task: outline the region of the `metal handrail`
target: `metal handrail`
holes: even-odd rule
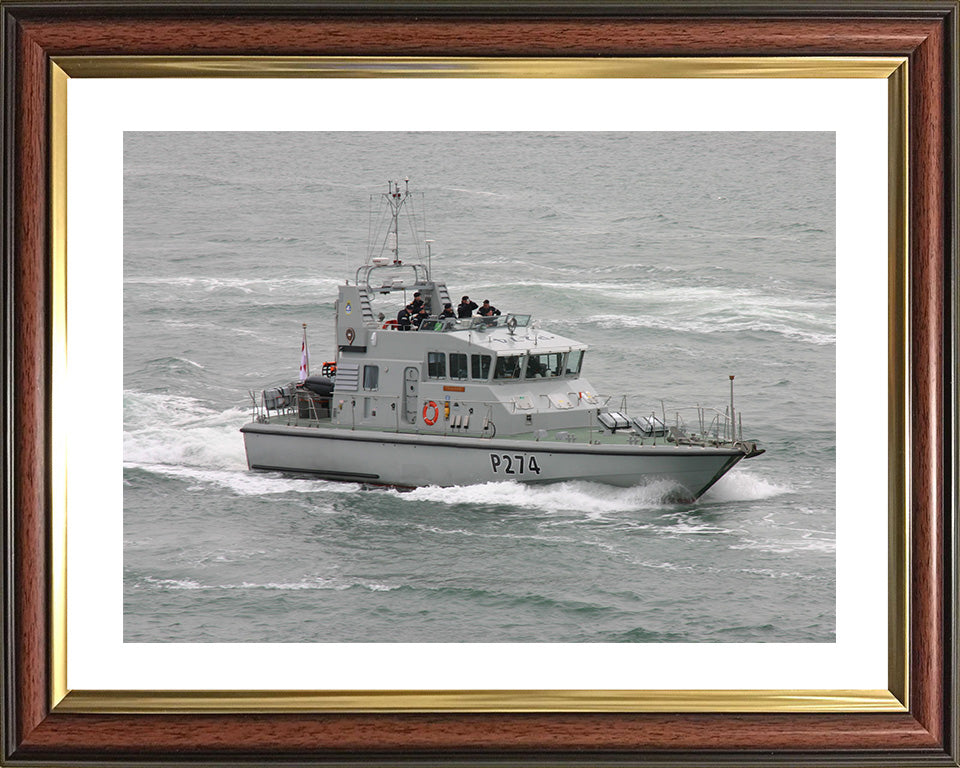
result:
[[[350,400],[353,413],[352,426],[356,427],[355,408],[359,397],[372,396],[384,401],[397,414],[393,430],[401,432],[400,414],[403,395],[388,395],[373,391],[353,394],[331,392],[327,397],[295,387],[280,408],[268,408],[266,402],[265,391],[249,393],[253,402],[253,420],[263,422],[273,415],[289,417],[296,425],[314,425],[333,416],[334,409]],[[742,413],[737,409],[737,421],[731,421],[729,411],[698,405],[673,408],[675,416],[674,425],[667,428],[666,409],[659,416],[655,411],[650,413],[651,418],[662,423],[674,439],[692,440],[696,442],[708,441],[718,445],[743,440]],[[457,398],[458,404],[475,409],[475,414],[484,425],[493,424],[494,409],[501,406],[514,414],[520,412],[515,400],[480,400]],[[595,416],[608,405],[613,395],[595,394],[590,408],[585,409],[587,420],[585,425],[590,441],[593,435],[602,431],[596,421]],[[690,430],[683,414],[696,413],[698,431]],[[626,416],[628,405],[628,395],[620,395],[620,410]],[[420,433],[423,426],[412,422],[410,431]],[[326,399],[330,406],[322,410],[318,403]],[[566,393],[574,401],[578,400],[577,393]],[[444,423],[443,434],[447,434],[452,430]],[[495,432],[482,426],[480,432]],[[653,435],[654,445],[658,436]],[[308,415],[301,416],[305,409]],[[437,404],[443,408],[443,401]]]

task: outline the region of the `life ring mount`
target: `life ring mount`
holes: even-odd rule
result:
[[[439,417],[439,408],[436,402],[430,401],[424,405],[422,414],[424,423],[429,426],[435,425]]]

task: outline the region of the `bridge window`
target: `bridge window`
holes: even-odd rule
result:
[[[466,379],[468,376],[467,359],[467,355],[462,353],[451,353],[449,357],[450,367],[450,379]]]
[[[491,355],[483,355],[475,354],[471,356],[471,375],[473,379],[482,380],[489,380],[491,360]]]
[[[546,354],[531,355],[528,359],[526,371],[526,378],[548,378],[560,376],[563,372],[563,353],[548,353]]]
[[[446,378],[446,357],[445,353],[437,352],[428,352],[428,378],[439,379]]]
[[[582,366],[584,350],[573,350],[567,354],[566,373],[568,375],[579,375]]]
[[[363,388],[366,390],[378,390],[379,367],[375,365],[365,365],[363,368]]]
[[[522,369],[522,356],[498,356],[494,374],[494,379],[513,379],[520,378],[520,374]]]

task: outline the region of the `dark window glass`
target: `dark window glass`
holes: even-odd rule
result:
[[[560,376],[563,372],[562,364],[563,360],[563,353],[545,353],[547,354],[531,355],[528,359],[526,373],[526,378],[546,378]]]
[[[566,368],[566,373],[569,375],[578,375],[581,369],[583,360],[583,350],[575,350],[568,353]]]
[[[522,356],[508,356],[500,357],[498,356],[494,375],[494,379],[512,379],[519,378],[522,367]]]
[[[491,359],[491,355],[481,355],[475,354],[471,356],[471,374],[473,379],[486,380],[489,378]]]
[[[376,390],[378,387],[379,367],[374,365],[365,365],[363,371],[363,388],[367,390]]]
[[[467,355],[462,353],[451,353],[449,357],[450,365],[450,379],[466,379],[468,375],[467,362]]]
[[[446,378],[446,354],[437,352],[428,352],[428,378]]]

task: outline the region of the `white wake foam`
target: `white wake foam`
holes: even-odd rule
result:
[[[124,391],[124,431],[123,452],[124,462],[133,465],[174,465],[226,469],[243,469],[246,465],[239,426],[248,419],[248,414],[242,407],[219,411],[193,398],[171,395]]]
[[[535,509],[550,512],[580,512],[590,515],[663,507],[677,488],[670,482],[660,482],[642,486],[623,488],[588,482],[577,481],[545,485],[531,485],[514,482],[490,482],[482,484],[444,488],[430,486],[399,494],[400,499],[413,503],[436,502],[451,505],[461,504],[466,505],[505,506],[523,509]]]
[[[123,459],[125,467],[142,469],[152,473],[194,482],[217,485],[240,495],[259,495],[289,493],[313,493],[319,491],[331,493],[356,493],[358,485],[303,478],[288,478],[275,473],[248,472],[240,426],[249,420],[249,412],[242,408],[218,410],[196,399],[184,396],[137,392],[124,391],[124,418]]]
[[[772,554],[791,554],[799,552],[811,552],[834,553],[836,549],[836,541],[831,539],[803,538],[795,540],[779,540],[775,541],[747,540],[738,544],[730,545],[729,550],[754,550]]]
[[[204,584],[192,579],[166,579],[147,576],[142,579],[142,583],[157,588],[169,591],[190,590],[259,590],[282,591],[325,590],[343,591],[353,588],[360,588],[375,592],[399,589],[400,585],[366,581],[345,581],[321,577],[306,577],[300,581],[290,582],[248,582],[221,584]]]
[[[754,318],[732,318],[722,319],[707,317],[692,317],[688,315],[644,315],[636,316],[601,314],[585,318],[605,329],[636,328],[679,331],[700,334],[712,334],[720,332],[752,332],[777,334],[787,338],[822,346],[836,345],[836,333],[825,329],[811,330],[799,327],[793,323]]]
[[[473,485],[448,487],[428,486],[401,493],[395,492],[400,500],[414,503],[435,502],[449,505],[500,506],[556,512],[581,512],[588,516],[637,510],[657,509],[675,505],[676,485],[667,481],[625,488],[590,482],[577,481],[543,485],[533,485],[514,482],[491,482]],[[722,502],[762,500],[794,491],[789,487],[772,482],[745,470],[734,470],[719,481],[702,499],[706,502]]]
[[[221,276],[163,277],[144,276],[124,278],[124,285],[155,285],[180,289],[192,289],[209,293],[220,291],[239,291],[243,293],[257,293],[272,294],[279,291],[288,291],[299,294],[306,290],[331,293],[339,283],[339,279],[322,277],[301,277],[245,278]]]
[[[564,295],[589,294],[586,306],[597,306],[594,296],[607,297],[613,295],[633,308],[624,312],[597,314],[583,319],[608,329],[629,328],[665,329],[698,334],[745,332],[770,333],[816,345],[834,345],[836,341],[835,300],[829,296],[802,297],[770,293],[744,287],[688,285],[678,286],[651,280],[640,283],[619,283],[614,287],[605,282],[522,282],[516,285],[561,291]]]
[[[173,464],[125,462],[125,466],[139,468],[155,474],[219,486],[240,495],[251,496],[290,493],[355,493],[360,489],[358,485],[305,478],[290,478],[271,473],[251,472],[245,468],[238,470],[227,470],[211,469]]]
[[[719,480],[703,497],[703,501],[724,502],[747,501],[761,500],[794,492],[791,487],[775,483],[765,479],[745,469],[735,469]]]

